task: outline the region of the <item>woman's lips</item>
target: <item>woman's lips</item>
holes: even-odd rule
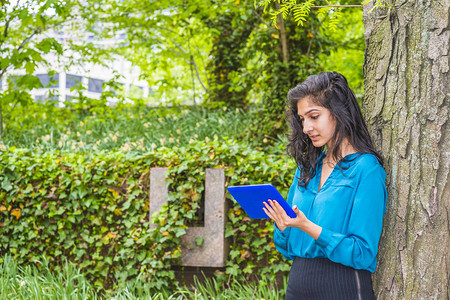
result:
[[[313,135],[309,137],[311,138],[309,139],[313,140],[317,140],[319,137],[319,135]]]

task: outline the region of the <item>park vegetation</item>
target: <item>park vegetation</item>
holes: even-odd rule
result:
[[[194,298],[199,293],[214,298],[232,298],[237,293],[253,298],[275,299],[275,288],[282,290],[289,265],[276,250],[271,240],[272,222],[250,220],[230,196],[226,195],[229,205],[225,235],[230,245],[226,267],[213,279],[186,289],[176,281],[173,266],[179,265],[181,253],[180,242],[188,225],[199,223],[205,168],[225,168],[226,185],[272,183],[286,196],[295,164],[285,153],[287,125],[284,115],[285,96],[288,90],[310,75],[321,71],[338,70],[346,75],[357,94],[362,94],[362,67],[364,51],[362,9],[322,10],[299,19],[273,18],[277,3],[256,4],[252,1],[82,1],[29,1],[23,2],[4,1],[0,14],[1,47],[0,76],[7,84],[0,94],[1,138],[0,151],[0,284],[10,299],[19,298],[33,290],[54,295],[78,295],[74,299],[105,297],[119,299],[135,299],[152,296],[156,299]],[[116,92],[106,91],[97,99],[86,98],[81,87],[76,87],[79,96],[63,105],[52,100],[36,103],[28,91],[43,86],[33,74],[37,65],[46,64],[53,73],[56,62],[45,60],[45,53],[55,52],[61,57],[75,51],[80,59],[68,58],[70,65],[89,61],[105,65],[115,55],[123,56],[142,69],[142,76],[154,90],[148,98],[127,94],[120,90],[117,76],[107,83]],[[149,171],[151,167],[168,167],[169,203],[156,218],[157,227],[149,229]],[[128,36],[123,43],[108,48],[74,39],[64,43],[41,35],[54,29],[67,30],[75,35],[81,32],[94,32],[97,39],[108,39],[120,32]],[[22,77],[8,76],[18,69],[27,71]],[[330,1],[315,1],[316,5],[327,5]],[[346,1],[350,4],[361,4],[357,1]]]

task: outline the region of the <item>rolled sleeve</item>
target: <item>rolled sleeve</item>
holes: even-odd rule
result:
[[[274,243],[276,247],[276,248],[285,258],[289,259],[293,259],[291,254],[289,254],[288,247],[289,236],[291,228],[289,227],[282,231],[279,230],[275,224],[274,225]]]

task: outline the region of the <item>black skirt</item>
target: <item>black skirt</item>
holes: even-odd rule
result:
[[[304,300],[309,299],[314,300],[331,299],[336,300],[340,299],[351,300],[353,299],[358,300],[375,299],[370,272],[366,270],[358,270],[333,262],[326,258],[304,258],[296,257],[290,270],[288,284],[286,292],[286,300],[295,300],[299,299]]]

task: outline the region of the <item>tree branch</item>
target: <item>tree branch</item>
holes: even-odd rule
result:
[[[308,47],[306,55],[307,58],[309,56],[312,45],[313,40],[318,34],[319,29],[321,28],[324,21],[326,20],[327,16],[320,21],[319,22],[318,26],[314,28],[313,26],[314,31],[314,35],[311,39],[309,44]]]
[[[39,28],[34,29],[32,33],[26,38],[22,41],[22,43],[18,46],[17,51],[18,53],[24,46],[25,48],[25,46],[34,35],[36,35],[36,34],[41,32],[41,27],[37,27]]]
[[[18,6],[20,1],[17,1],[14,7],[13,7],[9,17],[6,21],[5,24],[5,29],[3,35],[5,40],[8,34],[9,25],[11,21],[13,18],[13,14],[16,10]],[[5,5],[5,14],[7,14],[7,9]],[[3,40],[0,44],[0,49],[3,44]],[[3,2],[2,0],[2,4],[3,6]]]
[[[258,14],[258,13],[254,8],[253,10],[256,15],[257,15],[260,20],[261,21],[269,28],[273,27],[272,26],[264,20],[260,14]]]
[[[7,37],[8,33],[9,24],[12,18],[12,16],[9,16],[11,17],[7,19],[5,23],[5,27],[3,35],[4,39],[5,38]],[[3,43],[4,42],[0,43],[3,44]]]
[[[311,8],[343,8],[363,8],[363,5],[327,5],[323,6],[311,6]],[[300,6],[302,5],[295,4],[291,4],[296,6]]]
[[[12,17],[10,17],[5,23],[5,27],[3,35],[3,38],[0,43],[0,49],[2,48],[3,44],[7,37],[8,33],[9,24],[11,20]]]
[[[21,44],[17,47],[16,51],[19,52],[29,41],[33,36],[39,32],[40,32],[40,27],[39,27],[34,30],[33,31],[30,35],[23,40]],[[0,80],[1,79],[3,75],[4,75],[6,71],[10,66],[10,64],[6,66],[1,70],[0,76]]]
[[[43,28],[41,27],[36,27],[29,36],[25,38],[19,46],[15,50],[19,53],[25,46],[35,35],[40,33],[43,32]],[[52,26],[47,26],[46,29],[54,28],[55,27],[65,22],[70,20],[70,18],[64,21],[57,22],[51,25]],[[9,65],[4,68],[4,69],[1,70],[0,77],[1,78],[9,67],[11,65]],[[54,16],[52,16],[46,21],[48,21],[52,20]]]
[[[201,79],[200,76],[197,65],[195,61],[192,56],[192,59],[190,60],[183,58],[185,62],[193,66],[195,70],[197,77],[201,85],[206,92],[210,92],[210,91],[205,85]],[[170,50],[172,51],[180,56],[181,56],[180,53],[174,50]]]
[[[198,79],[201,85],[206,92],[209,92],[209,90],[205,85],[201,79],[200,76],[197,65],[194,59],[191,60],[185,59],[186,62],[193,65],[197,75],[197,79]],[[170,37],[168,37],[177,48],[184,54],[189,54],[179,43],[175,41]],[[178,52],[173,51],[176,53]],[[182,56],[181,54],[180,56]]]
[[[206,65],[198,47],[194,46],[193,46],[195,49],[197,53],[200,58],[202,65],[202,66],[204,70],[204,76],[205,76],[207,80],[208,86],[210,86],[210,78],[208,76],[206,69]]]
[[[327,48],[326,49],[319,52],[315,54],[317,56],[321,54],[326,51],[328,51],[334,48],[345,46],[352,43],[362,39],[362,37],[360,38],[354,39],[343,42],[344,43],[337,44]]]
[[[210,91],[204,84],[200,77],[199,70],[198,72],[197,64],[196,64],[194,59],[192,57],[192,63],[196,72],[197,76],[197,78],[205,91],[207,92],[211,92]]]

